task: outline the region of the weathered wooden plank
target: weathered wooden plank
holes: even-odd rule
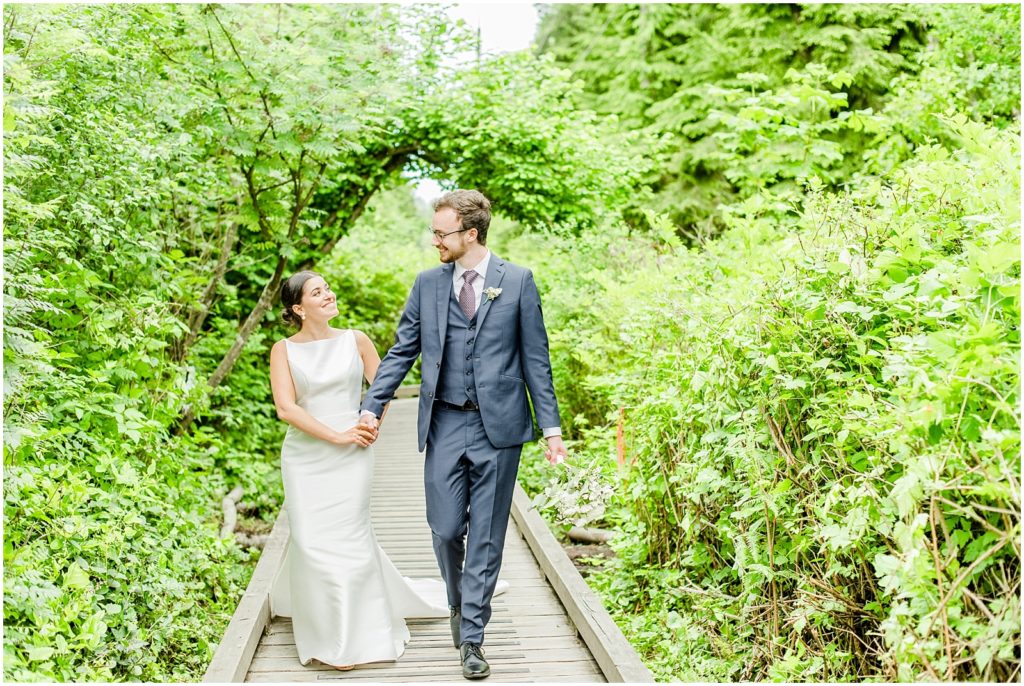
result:
[[[453,648],[443,655],[435,654],[431,660],[401,658],[393,662],[379,662],[357,665],[352,672],[359,673],[371,672],[383,676],[393,676],[399,674],[414,675],[421,669],[450,669],[451,666],[458,667],[460,663],[458,654]],[[291,672],[298,673],[310,671],[332,673],[340,671],[314,660],[305,666],[300,665],[296,656],[285,656],[281,657],[254,657],[250,673],[263,672]],[[509,659],[503,664],[507,667],[520,668],[522,664]],[[502,663],[501,657],[488,654],[487,658],[497,664]],[[523,661],[524,656],[520,655],[517,660]],[[556,667],[551,668],[558,671]]]
[[[276,672],[254,673],[249,680],[253,682],[273,683],[290,682],[294,683],[343,681],[377,683],[439,682],[449,683],[463,680],[458,666],[446,669],[419,669],[408,672],[378,674],[357,669],[347,672],[339,672],[333,669],[331,674],[323,672]],[[522,681],[531,682],[529,668],[514,668],[505,670],[508,675],[516,674],[524,677],[513,679],[518,682]]]
[[[542,569],[608,680],[619,682],[654,682],[653,676],[607,612],[597,595],[585,582],[533,507],[523,489],[517,484],[513,499],[512,515],[533,551]]]
[[[422,646],[418,649],[408,648],[398,661],[390,662],[372,663],[364,667],[383,669],[421,665],[429,666],[438,662],[448,663],[459,660],[457,651],[453,648],[442,650],[428,646]],[[253,659],[250,671],[268,671],[269,669],[284,668],[291,664],[298,664],[298,654],[293,646],[261,646],[260,650]],[[500,662],[526,660],[526,654],[518,647],[510,646],[504,649],[498,648],[488,648],[487,655],[489,660]],[[568,657],[578,657],[578,653],[574,653]],[[564,651],[555,657],[564,656]],[[556,663],[561,660],[553,659]]]
[[[551,620],[545,617],[530,615],[501,614],[493,616],[487,627],[498,629],[510,629],[521,626],[534,626],[575,627],[565,615],[559,620]],[[414,636],[423,631],[435,631],[448,626],[446,617],[436,619],[411,619],[406,622]],[[285,618],[276,617],[272,620],[271,624],[267,627],[265,635],[292,631],[291,623]]]
[[[585,673],[600,675],[592,660],[567,659],[548,662],[538,662],[522,654],[515,657],[504,657],[487,650],[486,656],[495,671],[510,673],[521,672],[525,667],[532,675],[557,674],[565,675]],[[408,659],[404,657],[395,662],[382,662],[359,665],[348,673],[355,675],[371,673],[382,677],[403,675],[414,676],[423,670],[444,670],[450,674],[461,676],[458,654],[452,649],[448,655],[437,655],[427,658]],[[299,674],[313,672],[324,674],[335,674],[340,671],[315,661],[304,667],[293,657],[254,658],[251,674],[266,672]]]
[[[604,680],[603,675],[599,673],[588,673],[568,675],[545,675],[534,680],[535,682],[550,683],[592,683]],[[488,683],[514,683],[517,679],[508,678],[504,678],[499,674],[494,674],[488,678]]]
[[[500,577],[514,584],[517,579],[529,580],[535,580],[544,578],[539,571],[525,569],[511,569],[507,570],[503,569]],[[423,566],[404,566],[396,564],[396,566],[401,573],[406,576],[418,578],[432,578],[436,576],[437,570],[436,565],[433,569]]]
[[[250,680],[256,682],[278,681],[283,682],[299,682],[332,680],[385,682],[430,681],[461,681],[461,673],[457,658],[453,654],[451,663],[447,665],[437,663],[409,665],[401,668],[382,669],[369,666],[361,666],[349,672],[341,672],[328,668],[316,668],[284,669],[277,671],[260,671],[251,673]],[[510,662],[504,663],[492,662],[492,675],[488,681],[507,682],[540,681],[577,682],[597,682],[603,680],[603,675],[594,665],[592,661],[578,661],[541,665]]]
[[[556,637],[552,636],[537,637],[527,640],[498,636],[488,632],[485,648],[488,657],[499,657],[504,658],[528,655],[530,660],[535,662],[562,661],[563,656],[575,660],[587,653],[580,648],[586,648],[586,644],[579,639],[567,636]],[[452,646],[451,636],[440,636],[429,640],[412,640],[401,657],[402,661],[438,658],[448,659],[458,653]],[[253,658],[262,657],[288,657],[298,660],[298,653],[294,642],[284,643],[272,643],[268,641],[262,641]]]
[[[527,673],[535,677],[548,676],[590,675],[600,678],[602,673],[594,666],[593,660],[571,660],[539,663],[520,656],[515,659],[503,660],[498,656],[487,654],[487,658],[495,674],[508,675]],[[458,654],[454,653],[443,658],[421,661],[400,659],[396,662],[375,662],[371,664],[362,664],[347,673],[353,676],[367,676],[382,680],[402,675],[415,676],[424,672],[434,672],[439,675],[446,674],[456,678],[461,677]],[[291,658],[280,659],[258,658],[252,661],[256,667],[250,674],[254,676],[261,674],[279,674],[298,675],[312,673],[322,677],[337,675],[340,671],[311,661],[305,668],[294,668],[289,666],[299,663]]]

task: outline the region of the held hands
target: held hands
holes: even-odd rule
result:
[[[567,457],[567,452],[563,442],[561,436],[551,436],[546,439],[547,443],[547,447],[545,451],[545,456],[552,465],[562,464]]]
[[[379,434],[379,421],[373,413],[365,410],[360,416],[359,421],[354,429],[363,429],[369,432],[371,436],[370,441],[371,444],[376,441]]]
[[[377,437],[376,429],[363,424],[358,424],[343,432],[338,433],[335,443],[342,445],[355,444],[363,447],[367,447],[373,443]]]

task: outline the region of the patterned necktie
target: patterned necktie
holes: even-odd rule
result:
[[[459,304],[466,317],[471,320],[476,310],[476,296],[472,285],[474,280],[479,276],[474,270],[467,270],[464,274],[464,282],[461,289],[459,297]]]

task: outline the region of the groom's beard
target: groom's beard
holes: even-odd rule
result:
[[[446,264],[455,262],[465,254],[467,250],[465,245],[452,248],[443,247],[438,249],[440,261]]]

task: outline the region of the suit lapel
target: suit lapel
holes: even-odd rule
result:
[[[443,351],[445,340],[449,311],[449,301],[452,296],[453,287],[452,276],[454,267],[453,264],[447,264],[441,269],[437,287],[437,316],[440,346]]]
[[[505,273],[505,262],[492,253],[484,285],[484,292],[481,298],[481,304],[476,315],[478,328],[482,329],[484,321],[492,303],[485,292],[489,288],[498,288]]]

